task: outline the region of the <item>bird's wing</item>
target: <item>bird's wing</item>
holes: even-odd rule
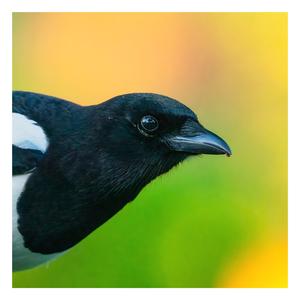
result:
[[[42,158],[47,149],[48,143],[46,135],[41,127],[37,122],[30,119],[25,115],[20,113],[13,113],[13,168],[13,175],[18,175],[28,173],[32,171],[36,167],[38,163]]]

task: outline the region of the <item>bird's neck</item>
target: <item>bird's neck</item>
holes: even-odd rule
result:
[[[84,182],[78,181],[75,185],[70,183],[67,179],[58,173],[50,174],[53,170],[49,167],[46,175],[37,170],[28,181],[26,189],[19,200],[18,207],[19,221],[18,219],[19,230],[24,238],[25,246],[34,252],[46,254],[54,253],[63,251],[75,245],[89,234],[108,220],[121,209],[130,201],[134,199],[143,187],[157,175],[150,167],[148,171],[137,170],[136,168],[127,170],[120,168],[118,172],[112,176],[101,177],[103,176],[93,177],[91,173],[80,178],[86,178]],[[135,181],[131,181],[134,174]]]

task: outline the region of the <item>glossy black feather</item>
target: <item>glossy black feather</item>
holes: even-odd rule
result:
[[[21,113],[36,121],[44,130],[49,140],[49,148],[28,180],[26,187],[19,200],[17,208],[19,216],[18,227],[25,240],[25,246],[32,251],[46,254],[63,251],[73,246],[98,227],[109,219],[130,201],[134,199],[143,187],[156,177],[166,172],[188,156],[185,152],[171,153],[167,147],[160,144],[159,138],[149,139],[138,132],[136,125],[143,115],[153,114],[159,118],[161,127],[160,134],[179,128],[188,119],[196,120],[195,114],[181,103],[166,97],[154,94],[131,94],[117,97],[99,105],[83,107],[64,100],[39,94],[23,92],[13,92],[13,111]]]
[[[36,168],[39,162],[42,158],[43,157],[43,153],[41,151],[32,149],[23,149],[13,145],[12,148],[13,153],[12,154],[13,157],[12,170],[13,175],[19,175],[27,173],[31,171],[35,168]]]

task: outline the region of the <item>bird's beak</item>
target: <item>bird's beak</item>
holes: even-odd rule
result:
[[[189,126],[184,127],[184,129],[178,135],[172,136],[167,137],[167,143],[171,150],[175,151],[184,152],[192,154],[224,154],[230,157],[232,153],[230,148],[226,142],[222,138],[206,129],[197,123],[195,122],[190,122]]]

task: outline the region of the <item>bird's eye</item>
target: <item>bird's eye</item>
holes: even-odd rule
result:
[[[139,128],[142,133],[148,133],[152,134],[153,133],[158,129],[159,125],[159,124],[158,120],[154,117],[150,115],[147,115],[143,117],[142,118],[140,121]]]

